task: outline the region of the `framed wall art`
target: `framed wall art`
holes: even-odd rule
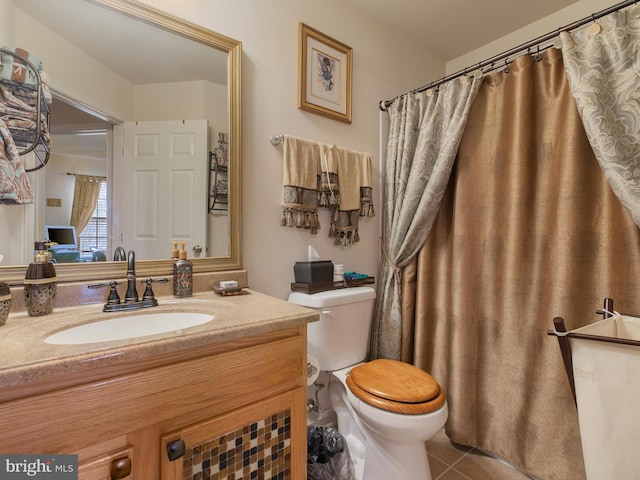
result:
[[[352,58],[352,49],[346,45],[301,22],[299,26],[299,79],[298,108],[307,111],[347,123],[351,123]]]

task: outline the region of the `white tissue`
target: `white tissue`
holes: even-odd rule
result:
[[[318,261],[320,260],[320,256],[319,254],[313,246],[309,245],[308,248],[308,261]]]

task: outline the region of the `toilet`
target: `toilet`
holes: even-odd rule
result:
[[[307,325],[308,354],[317,360],[320,370],[330,372],[329,399],[338,421],[338,430],[346,440],[358,480],[431,480],[431,476],[425,442],[443,428],[448,416],[448,409],[444,391],[428,373],[407,363],[386,359],[379,359],[366,362],[375,293],[371,287],[353,287],[310,294],[292,291],[288,301],[317,310],[321,320]]]

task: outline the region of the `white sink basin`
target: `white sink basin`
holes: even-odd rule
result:
[[[162,312],[112,318],[69,328],[49,336],[44,341],[49,344],[66,345],[82,344],[135,338],[180,330],[201,325],[213,320],[214,316],[209,314],[186,312]]]

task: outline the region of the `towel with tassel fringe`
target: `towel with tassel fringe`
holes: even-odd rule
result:
[[[373,208],[372,189],[372,158],[369,154],[332,146],[327,153],[327,163],[336,166],[337,174],[337,192],[338,204],[328,205],[332,210],[330,231],[329,236],[334,238],[334,245],[347,246],[352,245],[360,240],[358,231],[359,217],[364,216],[373,217],[375,213]]]
[[[320,228],[318,213],[319,206],[329,208],[331,212],[330,230],[328,236],[334,238],[334,245],[349,246],[359,241],[358,224],[360,216],[375,217],[372,193],[372,155],[296,137],[285,135],[283,141],[284,146],[283,159],[283,209],[281,221],[282,226],[310,229],[311,234],[316,234]]]
[[[291,136],[284,136],[283,167],[283,197],[282,202],[283,208],[281,225],[285,226],[309,229],[312,234],[316,234],[320,228],[318,217],[318,187],[320,175],[319,160],[325,149],[324,145],[316,142]]]

